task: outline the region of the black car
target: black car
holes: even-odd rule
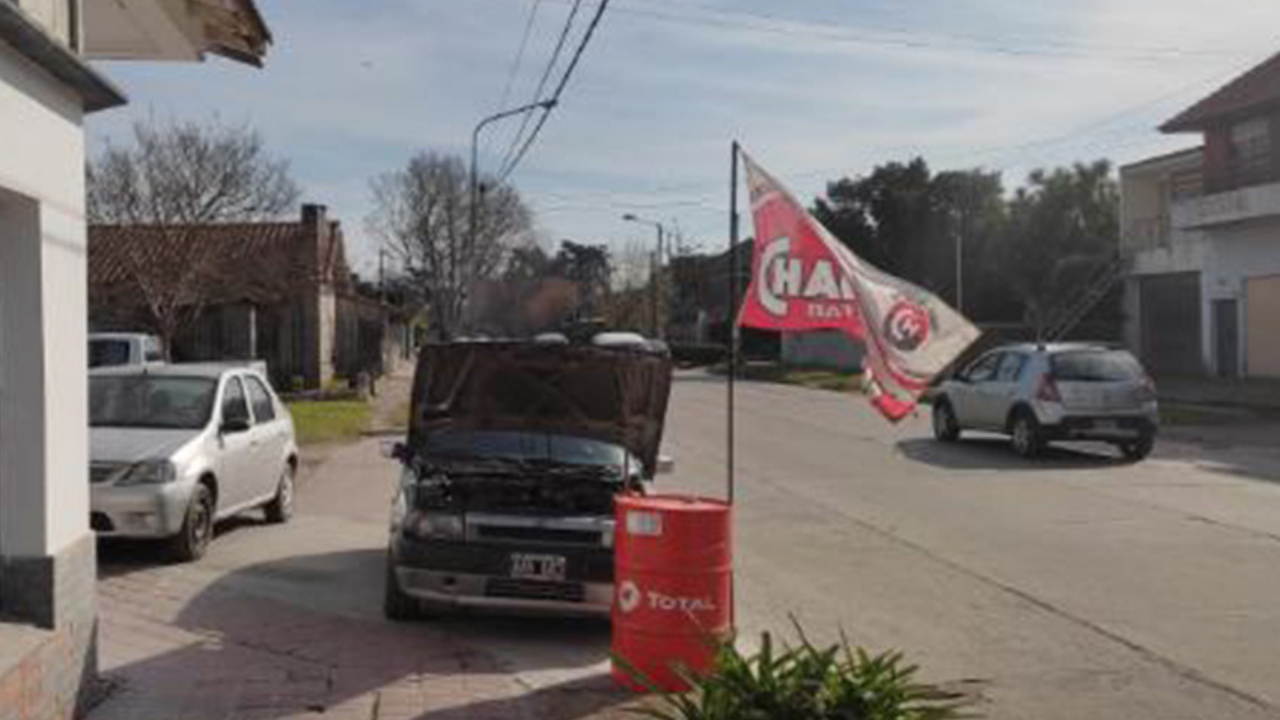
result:
[[[393,452],[404,468],[393,507],[384,606],[387,618],[404,619],[460,607],[581,614],[608,614],[613,596],[614,497],[620,493],[645,493],[659,467],[658,453],[671,384],[672,364],[665,346],[633,335],[603,335],[581,345],[564,342],[459,342],[426,346],[420,355],[414,383],[409,438]]]

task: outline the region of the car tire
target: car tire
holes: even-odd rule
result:
[[[1154,436],[1143,436],[1137,440],[1121,443],[1119,444],[1119,448],[1125,459],[1130,462],[1139,462],[1147,458],[1154,448]]]
[[[406,622],[419,619],[423,616],[422,608],[416,599],[410,596],[403,591],[396,576],[394,562],[392,556],[388,552],[386,564],[383,611],[385,617],[389,620],[397,622]]]
[[[1043,440],[1038,421],[1030,411],[1025,409],[1019,409],[1014,415],[1010,424],[1011,443],[1015,452],[1021,457],[1030,459],[1038,456],[1043,448]]]
[[[935,402],[932,411],[932,420],[935,439],[941,442],[955,442],[960,438],[961,430],[958,420],[950,403],[944,399]]]
[[[170,540],[170,552],[177,562],[193,562],[203,557],[213,536],[215,510],[212,492],[203,484],[198,484],[191,499],[179,534]]]
[[[286,463],[279,480],[276,493],[272,500],[264,506],[264,512],[268,522],[276,524],[286,523],[293,517],[296,485],[296,471],[292,463]]]

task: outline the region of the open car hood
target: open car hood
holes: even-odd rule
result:
[[[618,347],[519,342],[458,342],[426,345],[420,353],[414,383],[409,435],[410,446],[423,449],[428,434],[445,429],[526,431],[573,436],[609,442],[627,449],[640,460],[650,478],[655,471],[670,391],[672,368],[670,357],[664,346],[652,344]]]

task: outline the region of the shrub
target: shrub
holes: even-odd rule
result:
[[[917,666],[905,664],[901,653],[891,652],[875,655],[851,646],[843,636],[840,643],[821,649],[812,644],[797,625],[800,645],[775,649],[770,633],[763,634],[760,651],[745,657],[731,641],[718,642],[714,670],[704,675],[680,672],[693,688],[688,694],[665,694],[660,707],[638,709],[635,713],[659,720],[945,720],[959,717],[963,702],[957,697],[916,681]],[[623,661],[618,662],[643,684],[653,687]]]
[[[712,344],[682,343],[671,343],[670,348],[673,360],[682,367],[699,367],[724,362],[727,356],[727,349],[724,345]]]

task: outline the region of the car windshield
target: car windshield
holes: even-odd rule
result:
[[[114,340],[101,339],[90,341],[88,346],[89,362],[89,368],[117,366],[128,364],[129,360],[129,343],[124,340]]]
[[[178,429],[200,429],[208,423],[213,405],[217,382],[209,378],[183,377],[160,377],[140,375],[94,377],[90,379],[90,426],[95,427],[124,427]]]
[[[512,431],[442,431],[429,434],[426,444],[428,458],[443,460],[495,460],[533,462],[549,462],[577,466],[601,466],[618,467],[627,462],[639,467],[639,461],[633,457],[628,458],[621,447],[603,441],[563,435]]]
[[[1055,355],[1052,360],[1053,375],[1058,381],[1077,382],[1111,382],[1140,381],[1145,375],[1140,365],[1129,353],[1122,351],[1078,351]]]

